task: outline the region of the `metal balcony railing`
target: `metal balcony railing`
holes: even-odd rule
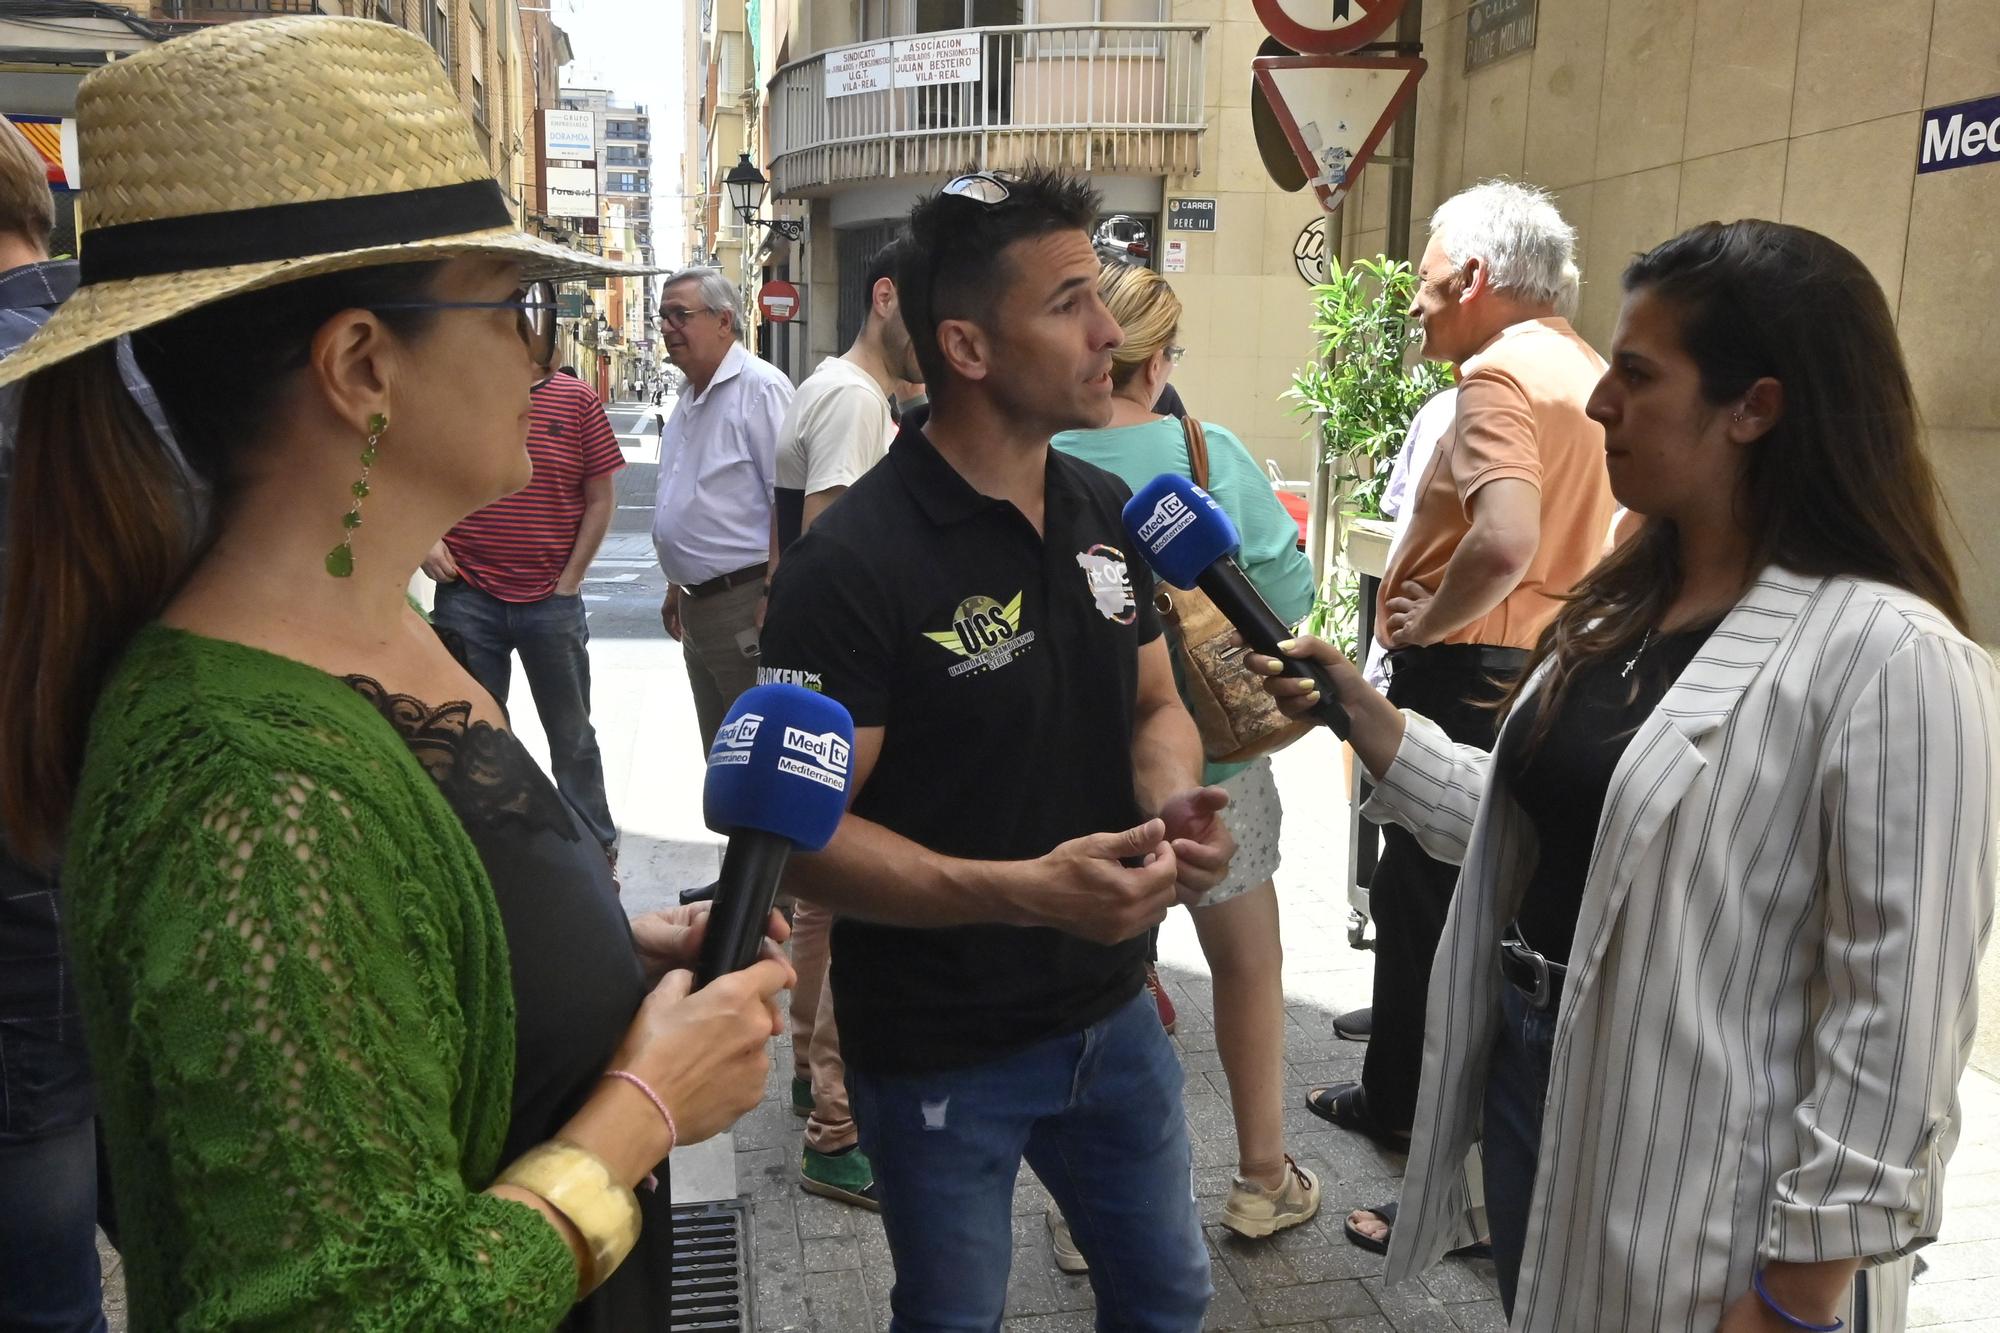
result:
[[[307,15],[328,12],[315,0],[164,0],[163,17],[176,20],[202,19],[213,15]]]
[[[1198,24],[1076,24],[985,28],[928,34],[822,52],[780,68],[771,85],[775,194],[796,197],[825,194],[841,183],[888,177],[944,173],[969,162],[990,169],[1036,162],[1106,172],[1191,175],[1198,172],[1205,115],[1203,46],[1208,29]],[[962,51],[952,81],[917,84],[899,67],[913,42]]]

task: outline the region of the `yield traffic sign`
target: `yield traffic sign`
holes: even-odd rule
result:
[[[1329,55],[1260,56],[1252,61],[1254,74],[1322,206],[1330,212],[1337,207],[1416,88],[1427,64],[1421,58]]]

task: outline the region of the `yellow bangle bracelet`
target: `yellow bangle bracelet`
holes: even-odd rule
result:
[[[535,1147],[507,1167],[495,1183],[519,1188],[537,1196],[563,1215],[580,1234],[591,1257],[591,1268],[579,1285],[581,1294],[589,1294],[612,1273],[636,1245],[642,1219],[634,1191],[616,1182],[604,1162],[593,1153],[561,1140],[552,1140]]]

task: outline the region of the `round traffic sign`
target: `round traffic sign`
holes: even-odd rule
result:
[[[1254,9],[1267,31],[1298,53],[1320,55],[1344,55],[1380,38],[1393,26],[1403,7],[1403,0],[1253,0]]]
[[[800,302],[799,290],[787,281],[775,279],[765,283],[759,292],[757,300],[759,308],[766,320],[777,323],[789,322],[797,316]]]

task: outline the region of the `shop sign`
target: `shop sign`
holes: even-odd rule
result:
[[[2000,161],[2000,94],[1986,98],[1928,110],[1924,114],[1917,172],[1923,174]]]
[[[1216,200],[1212,198],[1178,198],[1168,200],[1167,209],[1166,230],[1188,232],[1214,232],[1216,228]]]
[[[1535,45],[1538,14],[1537,0],[1478,0],[1467,10],[1467,34],[1465,72],[1469,73],[1533,49]]]
[[[588,168],[550,166],[545,171],[546,214],[551,217],[589,218],[595,220],[598,212],[595,170]]]
[[[898,88],[981,81],[981,35],[973,32],[936,34],[894,41],[893,46],[893,85]]]
[[[568,161],[594,161],[597,156],[595,148],[595,122],[593,114],[588,111],[550,109],[544,111],[543,142],[545,160]]]
[[[825,56],[823,96],[828,99],[870,92],[888,91],[892,85],[893,47],[891,43],[882,42],[832,51]]]

